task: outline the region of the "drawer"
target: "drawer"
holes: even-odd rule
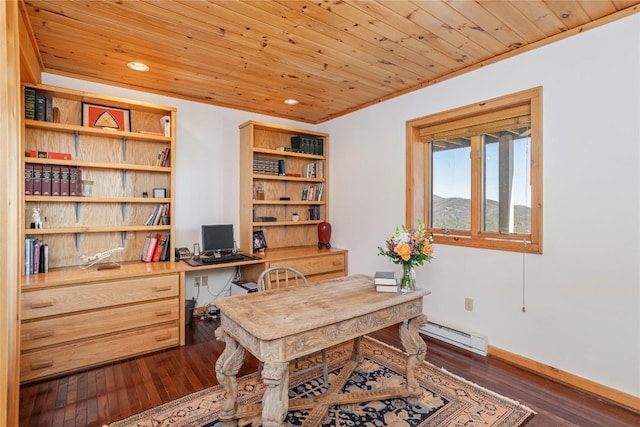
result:
[[[161,300],[145,303],[88,312],[25,322],[21,323],[21,350],[24,351],[65,342],[93,337],[106,334],[125,331],[134,327],[143,327],[170,321],[177,321],[179,317],[179,300],[176,298],[168,300]]]
[[[177,321],[167,324],[159,325],[85,341],[77,341],[67,344],[29,352],[22,353],[20,363],[21,368],[20,377],[21,382],[29,381],[72,371],[77,369],[113,361],[156,350],[179,345],[179,326]]]
[[[165,298],[175,297],[179,296],[179,274],[170,275],[157,275],[140,278],[129,279],[120,281],[100,282],[83,285],[45,289],[34,291],[23,291],[21,298],[21,319],[25,320],[48,316],[91,310],[118,305]]]
[[[338,276],[332,276],[335,277],[340,277],[346,275],[345,260],[345,254],[330,254],[332,255],[310,257],[306,258],[300,258],[285,260],[280,260],[269,263],[269,267],[280,266],[289,266],[299,271],[309,278],[310,276],[323,275],[337,272]]]

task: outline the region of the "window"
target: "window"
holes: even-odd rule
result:
[[[413,120],[407,122],[407,224],[415,224],[420,219],[433,234],[437,243],[536,253],[541,253],[541,184],[541,87]]]

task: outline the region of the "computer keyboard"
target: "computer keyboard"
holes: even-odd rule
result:
[[[227,255],[220,255],[219,257],[211,256],[200,256],[200,260],[203,264],[220,263],[238,261],[248,259],[244,255],[238,254],[231,254]]]

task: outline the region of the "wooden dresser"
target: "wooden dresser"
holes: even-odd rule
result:
[[[184,334],[181,326],[184,322],[184,271],[172,262],[160,263],[137,263],[123,265],[118,270],[82,270],[78,268],[53,272],[45,275],[24,276],[21,291],[21,382],[26,382],[108,362],[160,349],[184,344]]]

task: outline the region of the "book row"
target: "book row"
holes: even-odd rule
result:
[[[55,165],[37,164],[31,164],[27,163],[25,166],[25,195],[62,196],[77,196],[81,195],[81,170],[76,167],[71,167]]]
[[[152,262],[167,261],[170,259],[169,248],[170,234],[166,233],[167,234],[158,234],[154,236],[146,236],[141,256],[141,260],[145,262]]]
[[[253,173],[259,174],[278,175],[283,175],[285,172],[285,167],[284,160],[279,160],[264,158],[255,158],[253,162]]]
[[[30,275],[42,273],[47,273],[49,270],[49,246],[41,240],[36,238],[25,238],[24,253],[24,275]]]
[[[25,118],[28,119],[54,122],[58,122],[59,120],[57,109],[54,109],[53,104],[53,98],[32,88],[25,88],[24,97],[25,95]]]
[[[170,205],[168,204],[158,204],[154,209],[154,210],[145,223],[146,226],[152,226],[161,224],[164,225],[168,225],[169,219],[169,209]]]
[[[308,178],[317,178],[324,179],[325,175],[325,165],[324,161],[316,161],[307,163],[303,165],[301,173],[299,172],[292,173],[288,169],[286,160],[283,159],[255,158],[253,162],[253,173],[256,174],[277,175],[284,176],[302,176]]]
[[[316,162],[310,162],[304,165],[303,175],[308,178],[318,178],[323,179],[325,178],[324,161],[318,161]]]
[[[319,155],[323,155],[324,149],[324,140],[322,137],[302,136],[295,136],[291,138],[291,151],[301,153]]]
[[[170,148],[168,147],[159,152],[157,157],[156,159],[155,166],[159,166],[164,167],[168,166],[170,155]]]
[[[320,220],[320,206],[316,205],[314,205],[309,208],[308,209],[308,219],[311,220]]]
[[[317,183],[315,184],[308,184],[303,187],[301,196],[301,200],[312,201],[318,201],[322,200],[322,195],[324,184],[322,183]]]

